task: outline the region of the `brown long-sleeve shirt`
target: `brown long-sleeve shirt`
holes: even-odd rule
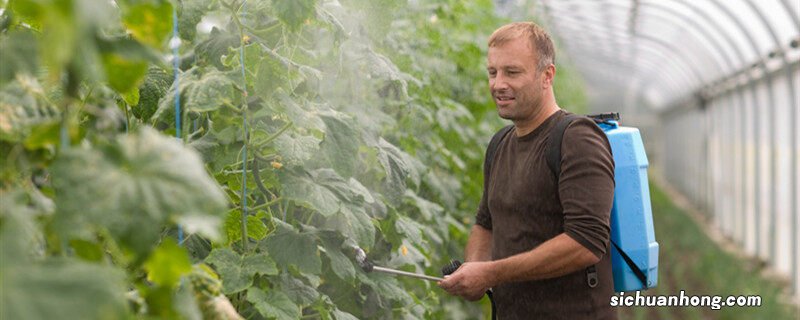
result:
[[[492,232],[492,258],[496,260],[532,250],[544,242],[564,232],[601,259],[596,266],[599,283],[595,288],[588,287],[585,269],[552,279],[511,283],[493,287],[498,319],[616,319],[616,311],[609,304],[613,291],[610,257],[608,253],[610,212],[613,202],[614,180],[614,164],[609,143],[601,129],[589,119],[576,119],[566,129],[562,142],[561,171],[557,183],[546,162],[546,152],[551,129],[566,115],[566,111],[557,111],[532,132],[519,138],[513,130],[500,141],[489,174],[485,179],[483,196],[480,203],[476,223]]]

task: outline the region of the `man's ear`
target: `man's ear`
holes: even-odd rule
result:
[[[546,67],[546,68],[543,73],[542,84],[543,89],[546,89],[552,87],[556,71],[555,65],[551,64]]]

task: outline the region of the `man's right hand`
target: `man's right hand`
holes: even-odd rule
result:
[[[484,294],[493,284],[492,272],[493,262],[468,262],[463,265],[451,275],[445,277],[445,279],[439,282],[439,286],[451,294],[460,296],[469,301],[476,301],[481,299]]]

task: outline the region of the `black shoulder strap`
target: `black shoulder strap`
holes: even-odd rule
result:
[[[549,139],[549,143],[547,148],[546,161],[549,168],[555,177],[556,185],[558,182],[561,170],[561,147],[565,130],[573,121],[582,117],[574,114],[568,114],[557,123],[551,131]]]
[[[487,149],[484,166],[484,179],[488,179],[489,174],[491,171],[491,165],[496,152],[500,142],[514,127],[513,125],[508,125],[497,132],[491,139]]]

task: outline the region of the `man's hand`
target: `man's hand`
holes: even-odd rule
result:
[[[486,290],[493,286],[493,274],[492,270],[493,262],[467,262],[460,266],[453,274],[446,276],[444,280],[438,282],[439,286],[451,294],[460,296],[470,301],[477,301],[483,296]]]

